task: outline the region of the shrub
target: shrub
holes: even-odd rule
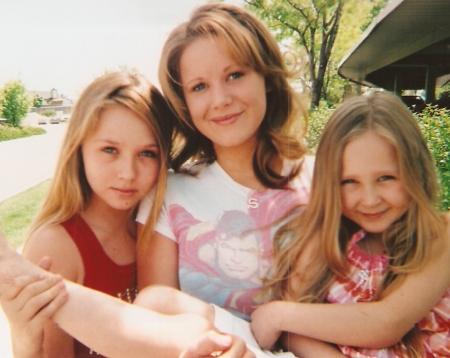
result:
[[[52,117],[56,116],[56,111],[54,110],[46,110],[42,112],[41,111],[40,115],[48,117]]]
[[[10,124],[16,127],[20,127],[20,123],[22,118],[24,118],[27,113],[30,106],[30,100],[25,92],[25,88],[23,84],[20,80],[6,82],[4,86],[0,91],[0,105],[1,111],[0,116],[8,120]]]
[[[315,154],[315,148],[317,145],[324,126],[326,122],[332,113],[334,108],[320,107],[315,107],[309,111],[308,116],[308,129],[307,134],[305,137],[305,141],[307,146],[311,153],[311,154]]]
[[[4,141],[9,140],[36,135],[47,133],[42,128],[28,127],[22,127],[24,128],[17,127],[11,126],[13,125],[3,124],[5,125],[0,125],[0,141]]]
[[[433,156],[437,169],[441,186],[441,206],[443,210],[448,210],[450,207],[450,109],[439,108],[436,106],[427,106],[421,114],[417,114],[418,121],[429,148]]]

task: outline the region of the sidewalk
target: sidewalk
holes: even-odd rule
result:
[[[49,125],[41,126],[48,132],[42,135],[2,142],[0,142],[0,202],[30,188],[50,178],[53,174],[62,140],[67,126],[67,124],[62,123],[55,125]],[[10,341],[9,326],[7,321],[1,308],[0,309],[0,358],[12,358],[12,351]]]

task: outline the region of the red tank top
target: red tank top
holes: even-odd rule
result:
[[[100,243],[94,233],[81,216],[77,214],[67,221],[61,224],[70,236],[76,245],[82,258],[83,262],[85,275],[83,285],[110,295],[131,303],[134,301],[137,289],[136,280],[136,263],[122,266],[118,265],[111,260],[104,251]],[[75,358],[92,357],[102,357],[81,343],[75,340],[74,347]]]

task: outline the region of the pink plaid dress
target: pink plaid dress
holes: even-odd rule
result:
[[[342,303],[369,302],[373,300],[375,294],[388,267],[388,258],[383,254],[371,256],[359,249],[356,243],[365,237],[365,233],[361,231],[354,235],[349,243],[347,261],[349,272],[345,278],[337,278],[330,288],[327,299],[331,303]],[[450,357],[450,287],[434,308],[418,324],[424,344],[425,357]],[[345,356],[355,358],[383,358],[406,357],[405,348],[401,343],[395,346],[382,349],[369,349],[345,346],[338,346]]]

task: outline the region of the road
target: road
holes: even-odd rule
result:
[[[52,176],[56,163],[61,142],[67,126],[68,125],[64,123],[49,125],[41,125],[47,132],[46,134],[13,140],[0,142],[0,202],[32,187],[41,182],[48,179]]]
[[[49,124],[41,126],[48,132],[42,135],[2,142],[0,142],[0,202],[32,187],[41,182],[48,179],[53,175],[60,147],[67,125],[64,123],[49,125]],[[0,358],[12,358],[9,335],[9,327],[0,308]]]

